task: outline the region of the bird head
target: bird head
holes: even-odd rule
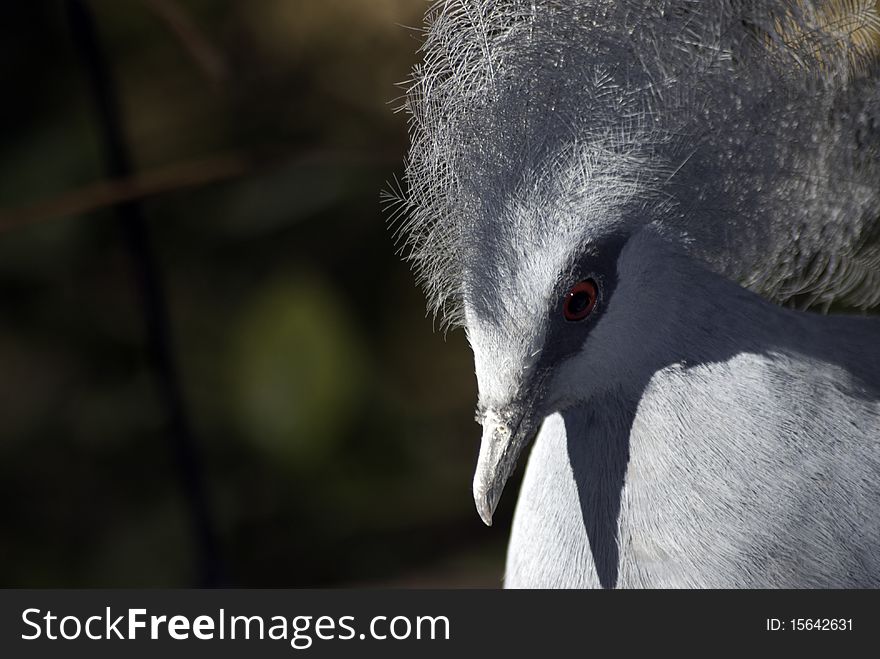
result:
[[[617,276],[616,261],[624,241],[623,236],[612,234],[599,241],[586,245],[542,245],[543,249],[531,251],[524,268],[496,268],[493,280],[499,281],[488,290],[484,290],[483,279],[474,280],[465,299],[465,327],[474,354],[479,393],[477,420],[483,427],[479,456],[473,483],[474,499],[482,520],[489,525],[505,484],[515,467],[518,458],[535,433],[543,417],[566,405],[589,396],[591,385],[589,377],[569,381],[566,368],[582,360],[589,337],[612,302]]]
[[[874,235],[880,202],[877,164],[865,155],[859,135],[876,134],[858,94],[877,100],[873,72],[880,69],[880,56],[855,40],[837,17],[812,0],[608,2],[592,0],[478,2],[474,0],[446,0],[428,12],[422,62],[416,67],[406,98],[412,142],[403,189],[387,199],[400,217],[401,246],[415,266],[433,310],[450,325],[463,325],[474,353],[479,395],[477,418],[484,428],[473,489],[478,510],[487,524],[521,452],[546,416],[574,405],[588,405],[599,389],[632,381],[632,369],[651,369],[681,336],[684,315],[696,313],[686,298],[692,282],[669,266],[682,254],[773,302],[825,306],[837,300],[865,308],[880,303],[874,280],[877,260],[860,236]],[[865,34],[880,35],[874,0],[835,3]]]
[[[651,280],[664,270],[671,283],[676,262],[663,238],[647,226],[630,230],[618,212],[615,221],[605,223],[603,232],[584,231],[584,222],[554,221],[557,227],[571,226],[571,231],[548,232],[532,240],[520,232],[504,249],[495,241],[464,275],[464,325],[474,356],[479,395],[476,419],[482,426],[481,444],[472,489],[477,510],[485,523],[489,525],[505,485],[522,454],[546,416],[576,406],[589,405],[593,395],[608,388],[618,388],[640,368],[651,367],[653,350],[669,353],[667,337],[674,331],[664,331],[679,303],[660,282]]]

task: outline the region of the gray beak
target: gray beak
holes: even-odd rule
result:
[[[482,421],[483,429],[480,450],[473,483],[473,493],[476,506],[481,518],[487,526],[491,526],[493,515],[507,480],[515,468],[519,456],[534,434],[534,425],[525,413],[509,414],[500,414],[490,410],[484,416]]]

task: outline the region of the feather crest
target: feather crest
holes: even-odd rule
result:
[[[476,277],[490,252],[512,248],[519,232],[537,235],[561,222],[577,222],[587,229],[601,217],[567,217],[564,212],[532,213],[529,227],[510,210],[531,196],[549,201],[587,196],[608,216],[657,225],[718,272],[780,303],[827,309],[833,302],[862,309],[880,305],[880,87],[877,80],[880,19],[874,0],[663,0],[656,2],[617,0],[440,0],[427,11],[422,63],[415,68],[405,96],[412,142],[403,183],[385,194],[400,246],[414,266],[428,296],[430,309],[450,324],[461,323],[461,301],[469,274]]]

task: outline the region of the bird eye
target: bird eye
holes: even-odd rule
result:
[[[597,284],[591,279],[576,283],[565,296],[563,307],[563,313],[566,320],[574,322],[582,320],[589,316],[595,307],[598,295],[598,291]]]

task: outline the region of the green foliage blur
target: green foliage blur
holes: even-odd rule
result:
[[[419,43],[418,27],[427,4],[421,0],[91,0],[102,43],[117,81],[126,137],[139,176],[164,183],[142,200],[168,301],[173,343],[226,586],[499,586],[511,493],[494,528],[484,528],[472,507],[470,480],[478,442],[471,356],[461,333],[437,334],[407,265],[401,261],[380,209],[379,192],[400,171],[407,146],[406,116],[395,111]],[[192,510],[188,509],[155,370],[147,355],[143,311],[114,210],[106,195],[98,119],[62,0],[3,3],[0,9],[0,62],[3,92],[0,167],[0,586],[189,586],[198,581]]]

